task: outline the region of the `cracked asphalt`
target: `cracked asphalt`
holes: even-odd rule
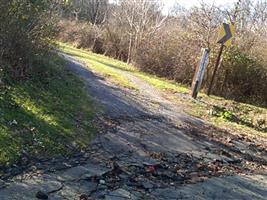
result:
[[[133,199],[215,199],[266,199],[267,193],[267,159],[266,142],[260,139],[253,140],[242,135],[234,135],[211,125],[201,120],[183,113],[181,107],[167,99],[163,93],[139,78],[128,72],[117,70],[140,88],[136,91],[119,87],[108,80],[91,71],[83,64],[63,53],[64,58],[68,61],[67,68],[80,76],[85,82],[89,93],[103,110],[97,117],[96,122],[99,128],[99,132],[93,140],[87,152],[81,152],[70,164],[64,159],[48,170],[41,170],[37,169],[20,174],[6,181],[0,181],[0,200],[30,200],[39,198],[56,200],[61,199],[75,200],[98,199],[120,200]],[[263,144],[263,148],[259,148],[258,144]]]

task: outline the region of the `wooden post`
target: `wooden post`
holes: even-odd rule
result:
[[[218,56],[216,62],[214,70],[212,76],[210,84],[208,90],[207,95],[209,96],[211,93],[213,84],[216,74],[217,71],[220,64],[222,54],[224,46],[222,43],[221,45]]]
[[[202,57],[198,67],[197,68],[193,79],[192,86],[192,96],[195,100],[197,97],[197,95],[200,89],[204,75],[206,67],[208,63],[209,53],[210,50],[208,48],[204,48],[203,51]]]

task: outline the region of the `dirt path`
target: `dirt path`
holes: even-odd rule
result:
[[[121,71],[122,75],[126,76],[140,88],[138,92],[119,87],[90,71],[84,65],[65,55],[69,63],[67,67],[79,75],[84,79],[89,92],[104,111],[97,119],[100,129],[99,133],[93,141],[87,152],[82,152],[73,163],[61,162],[61,166],[48,170],[42,170],[38,169],[15,177],[8,182],[0,182],[0,200],[35,199],[37,192],[39,197],[54,199],[110,199],[114,200],[135,199],[224,199],[266,199],[267,193],[267,175],[266,171],[267,161],[266,146],[259,145],[260,141],[253,141],[242,135],[233,135],[210,125],[200,120],[183,113],[181,107],[166,99],[163,93],[147,83],[128,72]]]

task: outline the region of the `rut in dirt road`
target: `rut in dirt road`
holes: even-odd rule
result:
[[[88,199],[114,199],[118,200],[125,199],[264,199],[267,195],[267,175],[260,173],[267,169],[267,154],[266,149],[258,147],[257,142],[241,135],[233,135],[210,125],[201,120],[188,115],[182,112],[182,108],[165,98],[162,92],[128,72],[120,71],[122,75],[127,77],[139,87],[139,92],[117,86],[91,71],[85,66],[67,55],[63,55],[68,62],[67,67],[85,80],[88,91],[98,105],[102,108],[103,112],[98,115],[96,122],[99,127],[99,133],[92,142],[91,147],[81,157],[83,162],[76,165],[69,165],[62,169],[51,172],[45,170],[41,173],[31,173],[21,176],[15,177],[10,184],[3,184],[0,194],[0,199],[35,199],[35,195],[38,191],[42,191],[51,199],[79,199],[81,196]],[[251,175],[241,176],[242,173],[248,173]],[[18,180],[23,177],[23,181]]]

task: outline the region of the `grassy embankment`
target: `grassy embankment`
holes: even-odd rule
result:
[[[190,87],[182,86],[172,81],[160,78],[140,71],[136,68],[123,62],[101,55],[93,53],[92,52],[75,48],[69,45],[60,43],[61,50],[86,63],[90,68],[106,77],[110,77],[112,81],[125,87],[138,89],[137,87],[130,82],[127,77],[122,75],[123,70],[124,71],[130,72],[158,88],[165,91],[172,100],[177,102],[183,107],[185,112],[200,118],[204,119],[217,126],[228,129],[233,132],[234,131],[255,135],[259,135],[267,137],[267,107],[259,107],[247,104],[237,102],[212,95],[209,97],[203,93],[199,93],[199,101],[192,100],[189,96],[190,92]]]
[[[52,58],[46,66],[34,66],[35,71],[28,80],[20,81],[16,81],[9,78],[5,84],[0,85],[0,166],[8,166],[15,163],[25,156],[29,157],[48,158],[53,156],[71,153],[75,149],[81,149],[86,147],[95,131],[92,121],[96,109],[87,93],[83,82],[76,76],[64,68],[64,62],[60,57]]]

